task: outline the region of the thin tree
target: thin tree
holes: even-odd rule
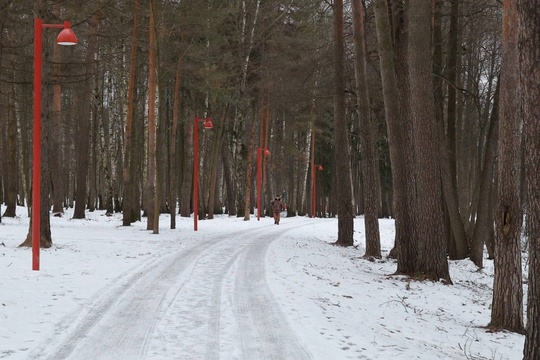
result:
[[[16,215],[17,194],[18,182],[19,177],[17,156],[18,154],[17,147],[17,115],[15,107],[15,79],[9,84],[9,95],[7,101],[7,135],[6,150],[7,164],[6,171],[9,176],[6,176],[5,193],[6,197],[5,202],[7,206],[3,215],[5,217],[15,217]],[[11,65],[14,70],[15,67],[15,60],[14,56],[11,56]]]
[[[346,107],[345,100],[345,60],[343,6],[343,0],[335,0],[333,5],[334,21],[334,155],[335,171],[337,180],[335,189],[336,191],[336,196],[338,220],[338,238],[335,244],[342,246],[350,246],[354,245],[353,233],[354,229],[352,199],[351,180],[350,157],[347,133],[347,120],[345,112]]]
[[[523,297],[521,255],[520,243],[523,217],[520,198],[521,152],[521,133],[519,81],[518,26],[517,4],[518,0],[504,0],[503,12],[502,50],[499,133],[498,162],[498,175],[497,212],[495,218],[495,240],[494,279],[491,318],[489,327],[494,330],[506,330],[523,333],[524,329],[523,320]]]
[[[131,164],[131,154],[133,150],[132,138],[133,134],[134,97],[135,93],[135,76],[137,65],[137,53],[138,41],[139,21],[140,1],[134,1],[133,27],[132,34],[128,88],[127,99],[128,97],[125,131],[124,150],[123,173],[123,178],[124,190],[122,207],[123,209],[123,226],[130,226],[135,217],[134,213],[138,210],[134,208],[134,190],[132,175],[130,174]]]
[[[374,4],[374,8],[378,45],[378,51],[385,109],[385,117],[387,125],[388,141],[392,171],[393,197],[393,209],[395,220],[396,233],[395,238],[396,243],[403,243],[413,236],[408,230],[412,224],[409,219],[409,212],[406,205],[407,182],[406,177],[407,168],[406,167],[405,152],[403,148],[404,142],[404,132],[403,123],[401,120],[399,97],[396,73],[396,66],[394,60],[394,51],[392,41],[392,28],[390,22],[388,4],[386,0],[375,0]]]
[[[190,203],[192,187],[193,161],[188,160],[192,158],[193,144],[193,121],[186,121],[184,124],[184,148],[183,150],[184,158],[182,174],[181,188],[180,215],[183,217],[190,217]]]
[[[51,166],[51,178],[53,187],[52,198],[54,214],[63,214],[64,181],[63,176],[62,145],[62,124],[61,107],[60,64],[60,48],[55,46],[53,49],[53,57],[55,63],[53,68],[55,81],[53,87],[53,102],[52,121],[54,125],[52,129],[51,146],[52,159]]]
[[[473,234],[471,240],[470,260],[481,269],[483,267],[484,245],[489,243],[494,231],[494,212],[490,200],[494,191],[495,165],[497,154],[499,123],[499,98],[500,80],[498,80],[494,99],[492,112],[488,126],[489,128],[487,134],[485,154],[480,177],[480,185],[477,218]]]
[[[146,207],[147,209],[147,230],[153,230],[154,235],[159,232],[159,206],[158,193],[156,190],[156,44],[155,21],[155,14],[154,10],[155,4],[155,0],[151,0],[149,4],[149,12],[150,16],[149,23],[149,50],[148,61],[149,61],[148,70],[148,155],[146,191],[147,201]]]
[[[176,229],[176,216],[177,194],[177,170],[176,172],[177,164],[177,139],[180,104],[180,93],[181,71],[181,67],[182,61],[179,59],[177,63],[176,70],[175,80],[174,84],[173,101],[172,128],[170,132],[169,149],[169,199],[170,221],[170,229]]]
[[[81,115],[78,124],[76,151],[76,158],[77,162],[76,169],[76,196],[75,207],[73,215],[73,219],[84,219],[88,193],[87,189],[88,179],[90,140],[90,134],[91,112],[92,102],[87,100],[81,108]],[[95,60],[97,44],[97,34],[99,23],[99,17],[100,11],[95,11],[90,20],[90,33],[86,57],[86,67],[85,72],[87,77],[84,83],[82,99],[90,99],[94,86],[94,82]]]
[[[519,5],[519,48],[524,121],[525,141],[527,145],[525,151],[525,174],[528,199],[527,214],[527,235],[529,246],[529,277],[527,311],[527,321],[524,351],[524,360],[535,360],[540,358],[540,191],[540,108],[537,103],[540,96],[540,71],[540,58],[538,52],[540,41],[540,0],[522,0]]]
[[[366,58],[364,22],[364,10],[361,0],[352,0],[352,12],[354,34],[355,54],[355,67],[359,124],[361,135],[360,139],[364,197],[364,217],[366,236],[366,257],[381,258],[381,250],[379,226],[378,220],[379,202],[377,181],[378,161],[376,154],[373,130],[374,128],[371,119],[366,69]]]
[[[448,70],[448,97],[446,130],[446,136],[441,137],[442,170],[444,195],[450,222],[451,230],[449,254],[451,259],[462,259],[466,258],[469,252],[468,241],[462,219],[459,212],[459,207],[456,180],[457,175],[456,158],[456,125],[458,113],[457,100],[458,65],[460,52],[458,50],[459,6],[462,1],[458,0],[450,0],[451,7],[449,31],[448,60],[447,68]]]

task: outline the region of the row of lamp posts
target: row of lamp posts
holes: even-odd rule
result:
[[[41,102],[42,80],[42,28],[53,28],[62,29],[57,38],[57,45],[76,45],[78,41],[67,20],[62,24],[44,24],[41,18],[36,18],[34,22],[34,116],[33,143],[33,169],[32,194],[32,270],[40,270],[40,232],[41,180]],[[198,148],[198,133],[199,123],[203,122],[203,129],[213,129],[211,118],[199,118],[195,115],[193,132],[194,148],[193,192],[194,226],[194,231],[198,231],[198,183],[199,171]],[[266,148],[257,147],[257,219],[260,220],[261,206],[262,156],[270,156],[270,151]],[[316,170],[321,171],[322,165],[313,165],[312,170],[312,217],[316,216]]]

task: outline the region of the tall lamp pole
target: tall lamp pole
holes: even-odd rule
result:
[[[62,45],[75,45],[78,41],[73,31],[71,30],[69,21],[66,21],[62,24],[44,24],[39,17],[34,20],[34,98],[33,141],[32,209],[32,270],[39,270],[40,266],[40,233],[41,229],[40,225],[41,189],[41,104],[42,78],[42,28],[54,28],[63,29],[59,34],[57,38],[57,44]]]
[[[270,154],[269,150],[266,148],[257,147],[257,152],[257,205],[257,220],[260,221],[261,205],[261,192],[262,172],[262,155],[269,156]]]
[[[194,120],[193,139],[194,143],[193,147],[194,151],[193,158],[193,198],[194,220],[194,231],[198,231],[198,191],[199,175],[198,144],[198,132],[199,122],[204,122],[203,129],[210,129],[214,127],[210,118],[199,118],[195,115]]]
[[[315,218],[316,214],[316,171],[322,171],[323,169],[322,165],[315,165],[315,163],[312,167],[312,187],[313,185],[312,194],[312,208],[311,206],[312,212],[312,218]]]

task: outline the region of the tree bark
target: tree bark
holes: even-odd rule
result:
[[[494,265],[495,269],[491,318],[489,327],[494,330],[506,330],[523,333],[524,329],[523,320],[523,298],[521,252],[520,242],[523,216],[519,188],[521,167],[520,155],[521,144],[520,136],[521,132],[519,76],[518,66],[519,62],[518,45],[517,0],[505,0],[503,8],[503,26],[501,76],[498,163],[498,193],[497,212],[495,218],[495,254]]]
[[[345,112],[345,79],[344,75],[345,67],[344,31],[343,8],[343,0],[335,0],[333,5],[334,13],[334,106],[334,159],[336,175],[338,179],[338,183],[336,187],[338,222],[338,238],[335,244],[342,246],[354,246],[353,234],[354,230],[352,199],[351,180],[350,157],[347,133],[347,120]]]
[[[193,128],[192,121],[187,121],[184,125],[184,160],[182,184],[181,190],[180,213],[181,217],[190,217],[191,210],[190,206],[191,200],[193,165],[192,157],[193,151]]]
[[[146,192],[146,197],[147,201],[146,205],[147,217],[147,230],[153,230],[154,235],[159,233],[159,195],[156,189],[156,95],[156,45],[155,22],[155,16],[154,12],[155,4],[155,0],[150,0],[149,5],[149,15],[150,13],[149,27],[148,84],[148,142]]]
[[[499,113],[498,109],[499,99],[500,80],[498,79],[494,100],[492,113],[490,119],[486,147],[483,166],[481,171],[478,207],[476,214],[476,221],[473,234],[471,240],[471,249],[470,258],[473,263],[481,269],[483,266],[484,246],[493,241],[494,213],[493,209],[490,205],[494,186],[495,164],[497,155],[499,120]]]
[[[252,186],[253,180],[252,182],[253,176],[252,177],[253,169],[253,161],[252,161],[255,148],[255,144],[256,124],[254,120],[252,120],[250,126],[250,134],[249,141],[247,149],[247,154],[245,184],[245,188],[244,206],[243,210],[244,214],[244,221],[250,220],[251,193]],[[261,204],[261,208],[264,206]],[[257,211],[261,211],[258,208]]]
[[[176,229],[176,224],[177,186],[177,173],[176,169],[177,161],[177,139],[180,104],[180,93],[181,67],[182,61],[178,60],[175,79],[173,101],[172,128],[170,133],[169,150],[169,200],[170,222],[170,229]]]
[[[228,104],[223,111],[224,112],[222,117],[218,124],[214,125],[214,129],[215,133],[214,140],[211,147],[210,178],[209,185],[208,208],[208,219],[212,219],[214,218],[216,198],[217,183],[220,154],[225,133],[225,124],[227,120],[228,114]]]
[[[352,4],[355,51],[356,82],[359,124],[361,135],[360,143],[362,152],[361,156],[364,196],[364,215],[366,243],[366,250],[365,257],[381,258],[381,250],[379,226],[378,219],[379,207],[379,188],[377,185],[378,159],[376,155],[373,131],[374,127],[371,120],[369,97],[366,69],[366,57],[364,27],[364,15],[363,6],[361,0],[352,0]]]
[[[133,150],[133,146],[132,142],[133,132],[134,98],[135,92],[135,77],[137,65],[137,56],[139,21],[139,16],[140,2],[135,0],[134,4],[133,25],[131,47],[129,76],[127,97],[128,97],[124,147],[123,178],[124,189],[122,206],[123,210],[123,226],[130,226],[134,218],[133,213],[139,210],[135,208],[133,188],[133,176],[131,173],[132,164],[131,154]]]
[[[431,39],[431,7],[427,7],[424,0],[411,0],[407,14],[409,21],[408,63],[410,82],[410,102],[414,131],[415,167],[418,191],[416,203],[418,238],[416,273],[434,281],[443,280],[451,284],[446,255],[447,246],[443,214],[440,161],[440,151],[433,135],[437,133],[432,75],[432,54],[431,43],[425,39]]]
[[[388,88],[393,85],[390,79],[387,87],[388,94],[384,96],[390,101],[397,101],[389,99],[399,99],[398,116],[391,116],[395,123],[389,128],[395,128],[391,132],[396,132],[392,136],[389,131],[390,140],[394,136],[395,152],[399,153],[393,157],[397,159],[392,165],[396,173],[396,179],[400,180],[394,185],[400,193],[396,199],[396,245],[389,255],[396,258],[398,263],[396,273],[401,274],[414,275],[417,259],[417,232],[416,227],[417,219],[414,210],[416,202],[416,177],[413,171],[414,163],[413,130],[409,99],[410,91],[408,68],[408,50],[407,46],[409,33],[408,28],[408,20],[406,14],[407,4],[397,0],[392,0],[392,9],[395,38],[395,52],[393,61],[395,65],[396,87],[399,97],[394,95],[395,90]],[[386,41],[385,46],[388,57],[392,48],[392,41]],[[396,111],[393,107],[392,114]],[[389,58],[385,62],[390,62]],[[399,217],[403,218],[399,222]]]
[[[77,142],[76,149],[77,157],[76,176],[77,180],[76,187],[76,196],[75,207],[73,215],[73,219],[84,219],[88,193],[87,189],[88,179],[90,126],[91,120],[91,110],[92,102],[87,101],[81,109],[81,115],[78,124]],[[97,32],[99,24],[99,12],[95,11],[90,20],[90,34],[86,56],[86,68],[85,73],[87,78],[84,84],[84,89],[83,99],[90,99],[93,91],[93,82],[94,76],[92,76],[95,69],[95,59],[97,43]]]
[[[7,142],[6,146],[7,166],[6,170],[8,175],[5,179],[6,179],[5,189],[6,199],[5,198],[6,208],[3,217],[15,217],[16,214],[18,179],[18,165],[17,157],[18,153],[17,148],[17,117],[14,100],[15,99],[14,78],[13,81],[9,86],[10,87],[8,101],[7,112]],[[15,65],[13,60],[12,65]]]
[[[524,350],[524,360],[535,360],[540,358],[540,208],[540,153],[540,108],[538,107],[540,75],[539,71],[540,63],[539,51],[540,43],[540,0],[522,0],[519,5],[520,34],[519,43],[520,63],[523,106],[525,141],[527,145],[525,149],[525,179],[528,196],[527,217],[527,230],[526,234],[529,244],[529,277],[527,311],[527,323]]]
[[[54,124],[52,131],[51,144],[52,162],[51,166],[52,186],[52,190],[53,214],[63,214],[64,184],[63,174],[62,147],[63,140],[62,136],[61,97],[60,74],[60,46],[53,46],[53,56],[55,64],[53,67],[55,81],[53,87],[53,106],[51,120]]]

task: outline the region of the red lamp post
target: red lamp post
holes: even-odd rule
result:
[[[312,187],[313,185],[312,192],[312,208],[311,206],[312,212],[312,216],[310,217],[314,218],[316,215],[316,171],[322,171],[323,169],[322,165],[315,165],[315,163],[312,167]]]
[[[261,205],[261,192],[262,172],[262,155],[269,156],[270,154],[269,150],[266,148],[257,147],[257,152],[257,205],[257,220],[260,221]]]
[[[32,208],[32,270],[39,270],[40,264],[40,209],[41,203],[40,199],[41,181],[41,105],[42,71],[42,28],[54,28],[63,29],[59,34],[57,38],[57,44],[62,45],[75,45],[78,41],[73,31],[71,30],[69,21],[65,21],[64,24],[43,24],[42,19],[36,18],[34,21],[34,88],[33,153]]]
[[[212,118],[199,118],[195,115],[194,120],[193,139],[194,143],[193,147],[194,151],[193,159],[194,157],[193,166],[193,198],[194,220],[194,231],[198,231],[198,176],[199,169],[198,150],[198,132],[199,122],[204,122],[203,129],[212,129],[213,125],[211,119]]]

